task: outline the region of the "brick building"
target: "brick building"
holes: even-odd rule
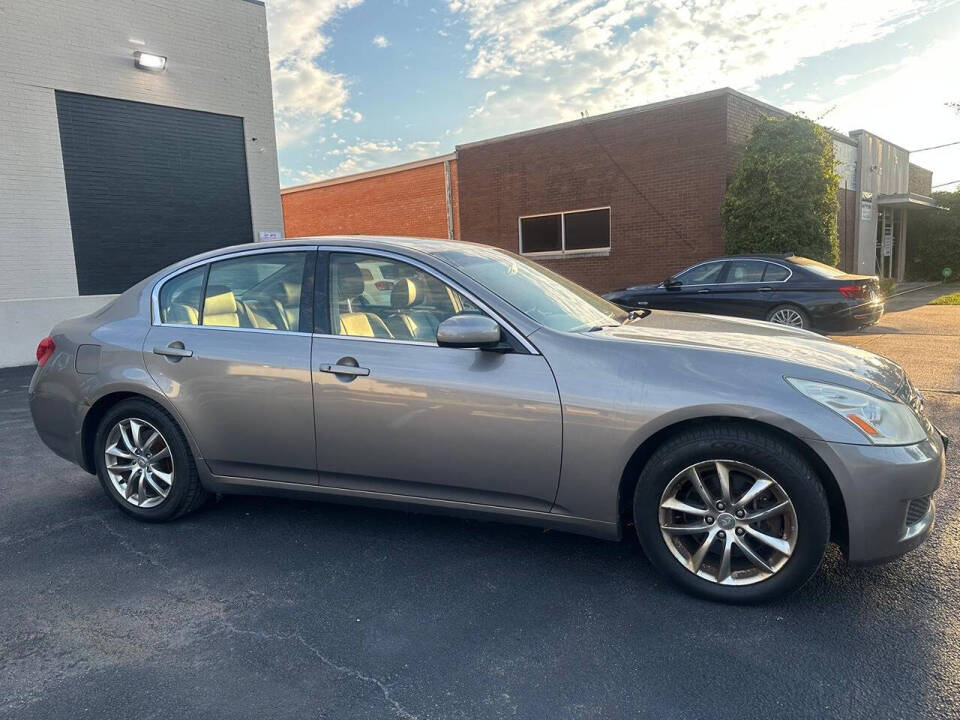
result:
[[[282,196],[286,235],[290,237],[341,234],[375,234],[422,237],[453,238],[459,235],[457,226],[459,210],[456,154],[429,159],[285,189]]]
[[[282,224],[265,10],[260,0],[51,0],[41,3],[0,1],[0,246],[0,366],[31,363],[38,341],[59,321],[96,310],[121,291],[169,263],[204,250],[258,239],[262,233],[281,234]]]
[[[458,146],[453,156],[282,190],[287,236],[334,233],[397,234],[460,238],[520,252],[594,290],[601,291],[645,281],[655,281],[704,258],[722,254],[722,205],[727,185],[757,120],[763,115],[784,116],[786,112],[728,88]],[[838,225],[843,269],[873,274],[879,266],[881,235],[893,233],[895,242],[882,267],[888,275],[902,275],[907,207],[930,207],[930,173],[909,164],[907,152],[862,130],[846,135],[831,131],[840,179]],[[449,168],[451,182],[441,184],[439,165]],[[454,212],[451,224],[438,221],[444,209]]]

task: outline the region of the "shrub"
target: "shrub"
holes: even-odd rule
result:
[[[942,271],[947,266],[953,271],[950,281],[960,279],[960,190],[952,192],[933,192],[933,197],[939,205],[950,210],[913,210],[908,212],[907,233],[907,253],[905,266],[906,276],[912,280],[943,280]]]
[[[831,138],[825,130],[806,118],[792,116],[785,118],[762,118],[755,127],[728,188],[723,208],[725,249],[727,253],[774,253],[791,252],[833,265],[839,262],[837,223],[839,178]]]

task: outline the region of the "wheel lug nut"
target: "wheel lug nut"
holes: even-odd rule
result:
[[[744,510],[740,509],[742,510],[738,510],[736,514],[738,518],[742,518],[746,515],[745,514]]]
[[[719,533],[718,531],[718,537],[721,539],[725,539],[726,536],[724,531],[720,531]]]
[[[723,502],[718,502],[716,506],[718,510],[724,510],[725,506]]]
[[[736,533],[738,536],[742,536],[744,533],[745,532],[743,528],[739,527],[736,529]]]
[[[711,516],[707,516],[706,519],[707,524],[711,524],[714,522],[714,518]]]

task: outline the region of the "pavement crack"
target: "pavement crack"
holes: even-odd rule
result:
[[[3,547],[20,544],[40,539],[74,525],[85,523],[94,520],[103,522],[103,518],[101,514],[90,514],[69,519],[51,524],[41,528],[37,528],[27,533],[17,536],[6,536],[0,537],[0,547]]]
[[[96,518],[106,531],[112,536],[118,540],[118,545],[127,552],[138,557],[142,558],[155,567],[166,569],[163,563],[157,559],[152,555],[136,549],[126,536],[114,528],[102,517]]]
[[[299,633],[269,633],[264,631],[252,630],[237,627],[227,620],[221,620],[222,625],[231,633],[255,637],[262,639],[287,642],[294,641],[310,652],[325,665],[337,672],[360,681],[374,685],[378,688],[386,702],[390,704],[396,716],[408,720],[420,720],[418,716],[405,709],[398,701],[394,699],[389,686],[380,679],[366,674],[354,668],[339,664],[326,656]]]

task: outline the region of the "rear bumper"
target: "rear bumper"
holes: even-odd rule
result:
[[[818,324],[826,330],[838,331],[854,330],[879,323],[886,307],[882,301],[877,303],[861,304],[852,305],[837,312],[821,318]]]
[[[846,552],[848,560],[855,564],[871,564],[891,560],[919,546],[929,535],[935,520],[934,492],[941,486],[945,475],[945,439],[938,435],[915,445],[888,447],[853,445],[816,441],[811,443],[830,468],[840,487],[847,515],[848,534]]]
[[[78,405],[71,391],[65,384],[58,381],[56,371],[51,372],[48,367],[38,367],[31,381],[28,393],[28,400],[32,418],[37,433],[46,446],[56,454],[71,462],[81,465],[80,436],[81,419],[77,415]]]

